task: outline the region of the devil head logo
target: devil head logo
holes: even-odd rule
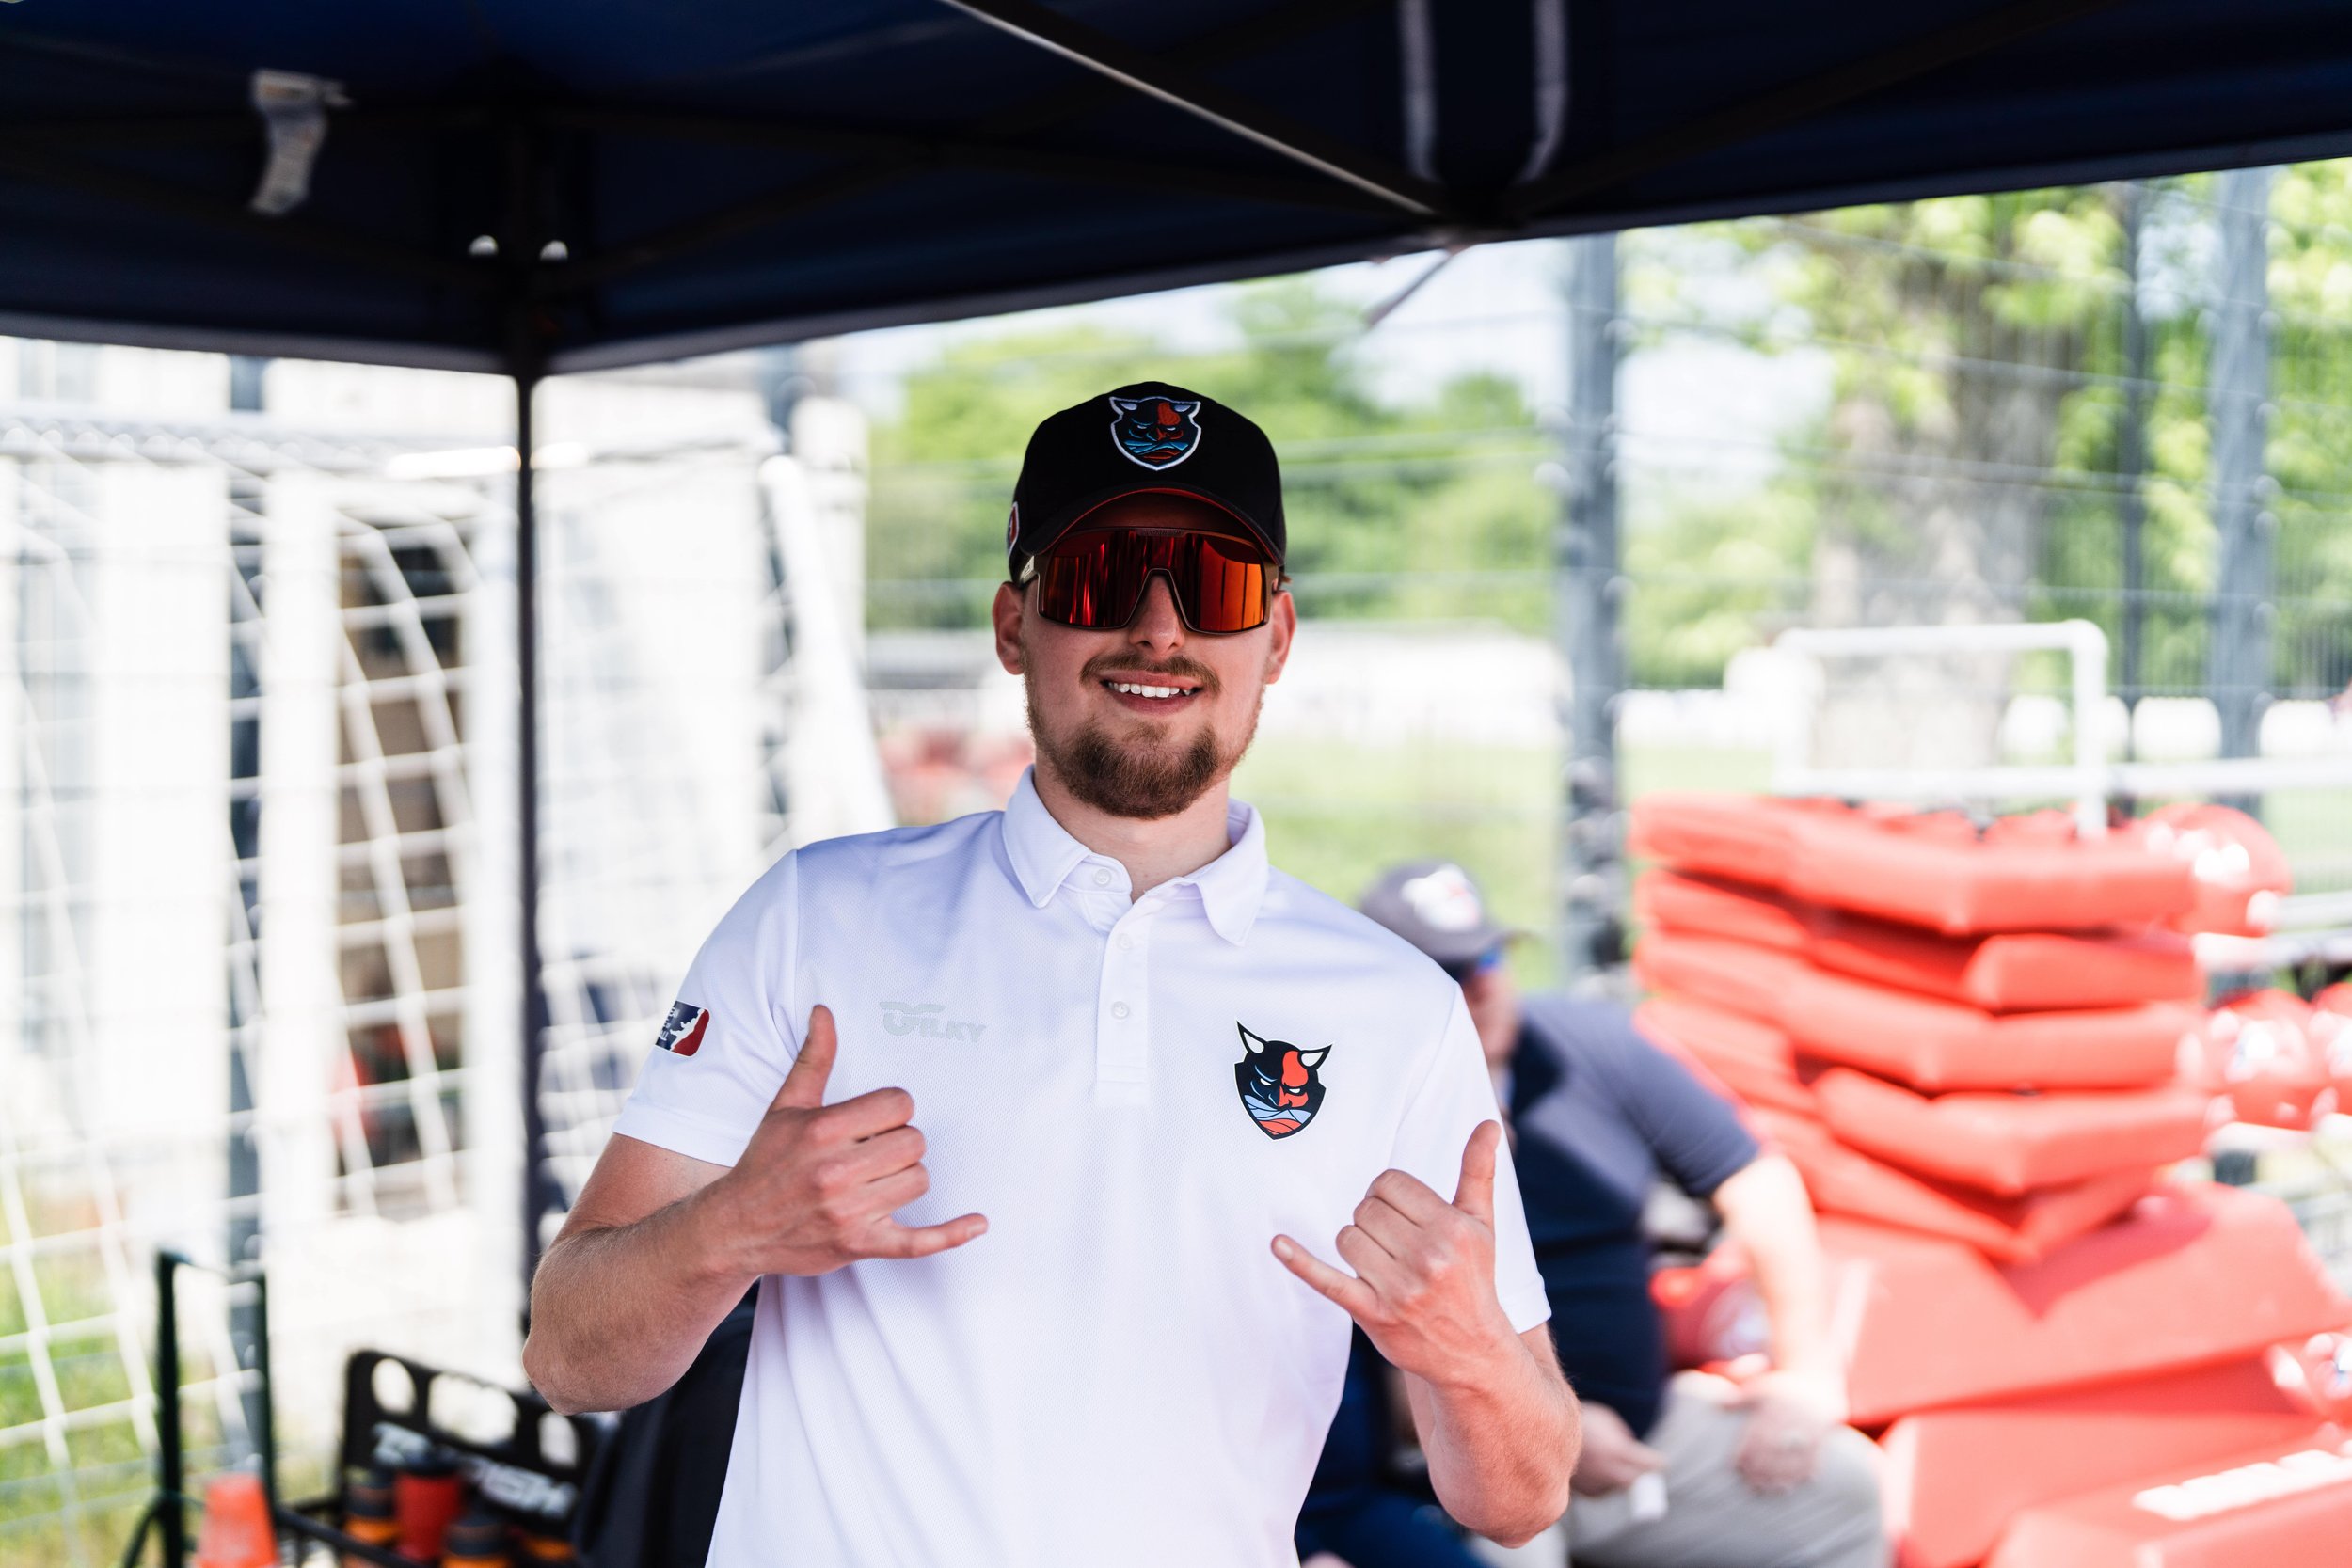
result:
[[[1201,434],[1196,419],[1201,402],[1153,396],[1133,399],[1109,397],[1115,416],[1110,428],[1120,451],[1132,461],[1149,468],[1163,469],[1182,462],[1197,450]]]
[[[1276,1140],[1296,1132],[1311,1119],[1322,1104],[1326,1089],[1317,1072],[1330,1047],[1305,1051],[1287,1042],[1263,1038],[1236,1023],[1246,1053],[1233,1070],[1241,1101],[1261,1131]]]

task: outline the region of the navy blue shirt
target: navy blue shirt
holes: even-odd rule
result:
[[[1698,1082],[1682,1064],[1641,1037],[1620,1006],[1551,994],[1528,997],[1511,1064],[1509,1109],[1516,1134],[1515,1157],[1529,1228],[1551,1308],[1550,1325],[1563,1367],[1580,1397],[1606,1404],[1639,1436],[1657,1420],[1668,1370],[1661,1325],[1647,1288],[1652,1258],[1641,1223],[1647,1196],[1661,1174],[1701,1200],[1758,1156],[1761,1148],[1724,1101]]]

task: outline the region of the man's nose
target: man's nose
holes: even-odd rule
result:
[[[1186,635],[1168,579],[1163,575],[1155,575],[1148,581],[1143,600],[1128,629],[1131,641],[1138,646],[1164,653],[1181,646]]]

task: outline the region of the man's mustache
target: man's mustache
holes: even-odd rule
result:
[[[1203,695],[1214,695],[1221,689],[1221,684],[1213,671],[1203,663],[1181,654],[1158,663],[1145,663],[1124,655],[1104,654],[1089,659],[1081,672],[1082,679],[1092,681],[1144,676],[1166,676],[1181,678],[1196,684]]]

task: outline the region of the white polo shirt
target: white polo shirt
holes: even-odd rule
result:
[[[1275,1259],[1269,1242],[1284,1231],[1325,1258],[1375,1176],[1393,1165],[1452,1197],[1466,1140],[1497,1103],[1458,987],[1406,942],[1266,863],[1263,823],[1235,803],[1227,854],[1132,901],[1124,868],[1079,844],[1049,815],[1025,775],[1006,812],[807,846],[780,861],[725,916],[698,957],[616,1131],[709,1163],[733,1164],[774,1096],[816,1003],[832,1008],[840,1036],[827,1102],[893,1085],[913,1094],[931,1190],[898,1217],[918,1226],[978,1211],[991,1227],[981,1239],[924,1260],[866,1260],[822,1276],[765,1278],[710,1562],[720,1568],[920,1568],[1294,1565],[1293,1527],[1336,1406],[1349,1349],[1349,1319]],[[1506,1150],[1497,1184],[1498,1296],[1522,1333],[1549,1315]]]

